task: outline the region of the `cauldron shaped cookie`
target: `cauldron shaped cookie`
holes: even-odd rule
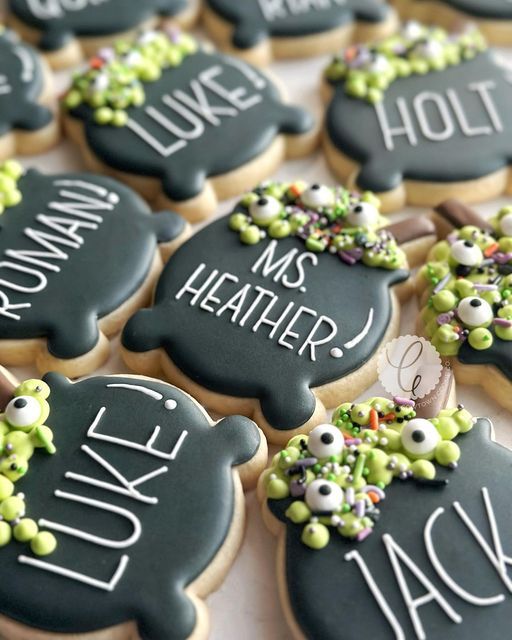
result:
[[[312,431],[296,461],[292,459],[298,439],[274,459],[273,467],[261,477],[261,496],[288,485],[292,495],[267,499],[263,509],[270,528],[280,536],[278,571],[284,611],[295,636],[326,640],[372,637],[404,640],[408,638],[448,638],[458,640],[483,637],[497,640],[508,633],[512,604],[507,592],[512,587],[507,572],[512,521],[503,479],[511,465],[512,453],[491,441],[491,421],[481,418],[474,422],[464,409],[443,409],[435,419],[419,418],[410,410],[398,424],[395,402],[390,402],[392,417],[383,398],[352,406],[346,405],[334,414],[339,428],[324,424]],[[378,404],[377,432],[368,427],[368,411]],[[457,465],[440,451],[458,455]],[[305,481],[301,488],[299,468],[304,470]],[[354,436],[354,426],[367,424]]]
[[[94,157],[94,167],[100,170],[115,170],[116,175],[134,185],[147,198],[164,202],[191,220],[203,218],[214,211],[218,199],[238,194],[256,181],[267,177],[286,155],[309,152],[317,142],[312,119],[303,109],[284,105],[278,88],[268,77],[236,58],[202,50],[190,36],[173,31],[144,33],[130,44],[121,41],[115,49],[102,50],[90,63],[89,69],[75,78],[73,86],[64,98],[64,105],[69,111],[66,118],[70,135],[78,142],[89,147]]]
[[[438,206],[434,216],[443,230],[450,229],[445,238],[432,248],[427,261],[418,274],[417,286],[422,308],[419,319],[419,330],[428,336],[441,354],[451,358],[457,379],[460,383],[481,385],[500,404],[511,409],[512,373],[512,207],[504,207],[488,222],[459,201],[450,200]]]
[[[348,49],[327,68],[325,76],[331,99],[327,110],[325,147],[331,167],[338,176],[349,177],[360,189],[370,189],[378,193],[386,210],[401,206],[406,202],[421,205],[435,205],[445,198],[462,196],[469,201],[484,200],[504,192],[508,187],[508,167],[512,158],[512,120],[508,106],[512,95],[512,84],[506,70],[496,64],[493,50],[487,50],[480,34],[473,29],[451,36],[439,29],[423,27],[417,23],[408,23],[398,35],[373,46],[362,46]]]
[[[53,368],[77,376],[93,370],[109,355],[107,336],[118,331],[130,313],[147,302],[154,283],[163,265],[158,248],[166,258],[185,237],[186,224],[178,215],[166,212],[152,215],[148,206],[133,191],[111,179],[85,174],[42,175],[33,169],[24,174],[17,163],[7,162],[0,166],[2,201],[7,204],[0,219],[0,361],[6,364],[36,363],[44,371]]]
[[[204,15],[205,23],[213,38],[220,41],[226,48],[253,62],[266,64],[274,57],[301,57],[331,52],[339,49],[341,41],[349,44],[362,36],[377,39],[389,35],[396,26],[396,16],[391,8],[379,0],[329,0],[320,3],[312,2],[299,3],[295,2],[267,0],[249,0],[241,4],[233,0],[207,0]]]
[[[44,377],[50,388],[51,423],[59,449],[54,456],[34,456],[30,474],[18,483],[40,525],[54,534],[59,544],[53,554],[41,560],[14,542],[1,549],[0,605],[2,634],[11,637],[27,631],[24,625],[59,634],[80,634],[125,625],[125,632],[150,640],[174,640],[206,636],[207,611],[201,600],[224,574],[234,558],[243,530],[243,497],[240,479],[260,467],[266,455],[264,440],[255,425],[245,418],[231,416],[214,426],[202,408],[181,390],[155,380],[121,376],[97,377],[73,384],[55,373]]]
[[[499,46],[506,46],[510,44],[510,29],[512,25],[512,6],[508,0],[394,0],[394,3],[404,18],[414,18],[420,20],[431,20],[435,14],[437,24],[450,28],[465,19],[476,23],[490,42]]]
[[[362,195],[321,185],[266,183],[245,196],[236,206],[233,214],[209,224],[189,240],[170,260],[157,285],[153,306],[136,314],[123,330],[124,359],[137,372],[156,373],[162,366],[169,379],[194,394],[207,406],[222,412],[240,412],[254,417],[270,439],[279,443],[288,440],[291,431],[306,431],[323,418],[324,406],[332,406],[341,388],[355,396],[376,378],[374,358],[380,344],[397,331],[398,308],[396,304],[396,285],[408,279],[406,256],[379,214],[375,199],[369,194]],[[434,233],[429,222],[419,220],[400,227],[402,242]]]
[[[76,3],[65,0],[9,0],[9,21],[26,39],[39,47],[44,51],[53,67],[60,68],[79,63],[84,54],[92,55],[97,47],[104,45],[108,40],[117,38],[143,26],[154,25],[162,18],[166,17],[175,19],[183,26],[190,26],[197,15],[198,8],[196,0],[118,0],[80,0]]]
[[[56,142],[58,131],[50,106],[54,106],[48,90],[48,79],[45,75],[44,64],[33,49],[20,41],[16,34],[0,25],[0,160],[15,153],[33,153],[44,150]]]

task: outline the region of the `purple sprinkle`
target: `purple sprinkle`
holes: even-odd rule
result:
[[[341,260],[347,264],[352,265],[356,264],[357,260],[346,251],[339,251],[338,254]]]
[[[445,286],[447,285],[451,278],[451,273],[447,273],[435,287],[433,291],[435,293],[437,293],[444,289]]]
[[[364,500],[358,500],[355,504],[355,505],[354,509],[357,516],[357,517],[362,518],[365,516],[366,511],[365,504]]]
[[[454,312],[446,312],[448,313],[443,313],[438,315],[437,317],[437,321],[438,325],[449,324],[454,316]]]
[[[497,285],[491,284],[484,284],[476,283],[475,285],[474,283],[474,288],[479,291],[494,291],[498,289]]]
[[[393,398],[393,402],[398,405],[414,407],[416,403],[412,400],[408,398],[398,396],[394,396]]]
[[[493,322],[494,324],[495,325],[500,326],[506,328],[508,328],[512,326],[512,322],[504,318],[495,318]]]
[[[345,439],[345,445],[348,446],[356,445],[357,446],[361,444],[362,444],[362,440],[359,438],[353,438],[349,439]]]
[[[509,253],[497,252],[492,256],[492,257],[494,261],[495,262],[499,264],[505,264],[512,260],[512,253],[508,252]]]
[[[459,238],[458,237],[458,233],[456,232],[452,232],[454,233],[449,234],[446,239],[449,244],[451,245],[455,243]]]
[[[347,253],[357,260],[361,259],[363,255],[363,249],[360,247],[355,247],[355,248],[347,250],[346,249],[346,253]]]
[[[305,495],[306,489],[305,483],[302,483],[298,481],[295,480],[290,483],[290,493],[292,497],[301,497]]]
[[[108,47],[103,47],[105,48],[100,49],[98,53],[98,57],[107,62],[111,61],[115,56],[114,50],[112,48]]]
[[[348,505],[352,506],[354,505],[355,495],[354,488],[349,486],[346,490],[345,495],[345,499]]]
[[[365,528],[358,534],[356,538],[358,542],[362,542],[363,541],[372,533],[372,529],[370,528]]]

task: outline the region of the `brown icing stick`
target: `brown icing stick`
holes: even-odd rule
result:
[[[419,399],[415,403],[415,407],[416,417],[421,418],[432,418],[438,415],[441,410],[447,407],[454,382],[454,378],[453,369],[443,366],[440,378],[437,384],[431,392],[425,396]]]
[[[399,245],[428,236],[436,236],[436,229],[434,224],[429,218],[421,217],[417,217],[404,220],[390,225],[384,228],[392,234]]]
[[[17,383],[14,377],[4,368],[0,366],[0,413],[4,410],[6,406],[13,396],[15,388],[17,387]]]
[[[493,228],[488,221],[483,218],[475,211],[457,199],[447,199],[435,208],[435,212],[455,228],[460,228],[467,225],[473,225],[485,230],[493,232]]]

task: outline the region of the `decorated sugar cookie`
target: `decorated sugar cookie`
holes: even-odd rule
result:
[[[59,130],[54,113],[56,105],[49,73],[44,62],[31,47],[21,42],[16,34],[0,25],[0,161],[14,154],[33,154],[45,151],[56,143],[59,137]]]
[[[76,65],[86,56],[92,55],[99,47],[107,45],[119,38],[134,35],[138,29],[153,27],[164,19],[169,19],[184,27],[190,27],[194,23],[199,11],[199,0],[35,0],[8,0],[9,13],[8,18],[9,22],[25,39],[41,49],[52,66],[57,69]]]
[[[338,51],[341,42],[346,44],[366,38],[379,39],[389,35],[396,28],[397,20],[394,12],[386,3],[379,0],[309,0],[305,2],[292,0],[247,0],[242,3],[232,0],[207,0],[204,14],[205,24],[213,38],[225,48],[257,64],[267,64],[274,58],[291,58],[312,56]]]
[[[125,361],[134,371],[151,375],[161,371],[173,382],[197,396],[205,405],[223,413],[240,412],[253,417],[273,442],[287,442],[291,432],[306,432],[323,419],[324,406],[333,406],[341,388],[354,397],[377,377],[374,357],[381,343],[397,333],[399,314],[396,296],[405,297],[409,291],[407,254],[415,261],[433,241],[434,230],[429,220],[413,220],[387,227],[378,210],[378,201],[369,193],[361,195],[345,189],[299,183],[266,183],[246,194],[235,207],[233,213],[206,226],[181,247],[166,266],[157,286],[152,307],[136,313],[124,328],[122,340]]]
[[[231,417],[214,424],[204,410],[187,394],[161,381],[129,376],[94,377],[74,384],[57,374],[48,374],[43,380],[24,383],[3,414],[21,427],[34,419],[38,403],[32,394],[40,386],[49,404],[49,418],[57,447],[54,456],[39,450],[31,458],[29,472],[16,483],[16,491],[23,491],[34,525],[40,527],[46,555],[38,554],[39,546],[14,538],[0,549],[0,634],[7,638],[50,636],[62,638],[102,637],[107,638],[141,637],[149,640],[207,638],[209,613],[202,599],[221,581],[234,559],[243,537],[244,507],[242,488],[253,485],[266,460],[266,444],[256,425],[243,417]],[[6,527],[5,521],[0,521],[0,531]],[[53,550],[45,545],[53,540]]]
[[[85,174],[43,175],[33,169],[25,173],[17,163],[7,160],[0,168],[0,300],[0,362],[14,365],[35,363],[41,371],[58,370],[74,377],[91,372],[109,357],[108,337],[119,331],[130,314],[148,302],[163,262],[187,236],[187,225],[178,215],[167,212],[152,214],[146,203],[130,189],[111,179]]]
[[[508,166],[512,157],[512,122],[509,106],[512,90],[509,74],[497,64],[493,51],[487,49],[482,35],[471,26],[457,35],[410,21],[398,34],[379,43],[348,48],[328,66],[324,74],[326,92],[330,98],[326,118],[324,142],[328,161],[335,174],[349,179],[360,188],[376,191],[382,199],[385,211],[408,203],[418,205],[434,205],[446,198],[463,196],[467,201],[484,200],[503,193],[508,187]]]
[[[295,637],[322,640],[369,638],[455,640],[484,637],[494,640],[507,636],[512,608],[507,570],[512,522],[504,480],[511,463],[512,453],[491,441],[492,424],[485,418],[476,419],[460,405],[443,408],[436,402],[430,405],[433,413],[418,412],[410,399],[376,397],[357,404],[345,403],[334,412],[332,423],[318,426],[308,436],[295,436],[274,458],[270,467],[262,476],[259,486],[266,523],[279,538],[278,581],[285,615]]]
[[[441,354],[451,358],[457,378],[461,383],[482,385],[497,402],[510,409],[512,405],[509,394],[512,389],[512,207],[504,207],[488,222],[459,202],[448,201],[436,208],[436,218],[451,229],[446,238],[433,247],[418,277],[418,289],[421,305],[419,328],[432,342]]]
[[[133,186],[149,199],[173,208],[190,220],[196,221],[213,213],[219,199],[236,195],[272,173],[284,158],[308,153],[316,144],[316,133],[312,118],[302,109],[283,104],[279,90],[267,76],[235,58],[200,49],[190,36],[174,31],[144,33],[133,43],[120,42],[112,49],[101,50],[85,72],[76,76],[63,101],[68,133],[83,148],[88,148],[85,158],[95,170],[114,174]]]
[[[512,6],[509,0],[392,0],[404,17],[422,20],[432,20],[434,16],[437,24],[450,28],[464,20],[475,22],[489,41],[498,46],[505,46],[510,45],[510,30],[512,26]]]

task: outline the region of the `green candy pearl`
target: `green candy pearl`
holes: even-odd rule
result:
[[[35,536],[31,542],[30,546],[33,553],[38,556],[45,556],[50,554],[54,552],[57,546],[57,541],[54,535],[48,532],[40,532]]]
[[[493,335],[488,329],[484,328],[477,328],[472,330],[469,334],[468,340],[471,347],[477,350],[483,350],[487,349],[491,347],[493,343]]]
[[[456,296],[450,291],[446,290],[442,290],[432,296],[432,303],[435,310],[439,312],[445,312],[451,310],[456,307],[457,301]]]
[[[259,243],[261,239],[260,230],[258,226],[254,225],[249,225],[241,231],[240,236],[241,241],[245,244],[250,245],[255,245]]]
[[[28,542],[33,539],[37,535],[39,531],[37,523],[33,520],[28,518],[24,518],[14,527],[13,532],[15,539],[20,542]]]
[[[11,528],[7,522],[0,521],[0,547],[6,546],[11,540],[12,536],[12,532]]]
[[[320,523],[313,523],[315,524],[310,524],[305,527],[302,534],[301,539],[304,544],[313,549],[318,550],[325,548],[329,542],[330,536],[328,528],[324,525]]]
[[[292,229],[290,223],[286,220],[274,220],[270,225],[268,229],[269,236],[276,239],[281,239],[287,237],[291,234]]]

